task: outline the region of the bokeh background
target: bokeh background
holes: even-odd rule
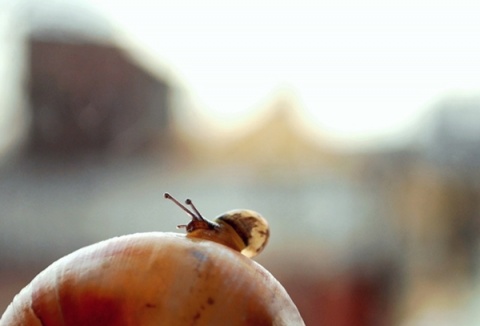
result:
[[[271,222],[271,242],[257,259],[284,284],[308,325],[480,325],[479,219],[480,206],[480,4],[464,1],[427,2],[349,1],[244,1],[240,3],[177,1],[106,1],[0,0],[0,312],[32,277],[56,259],[80,247],[117,235],[147,231],[175,231],[175,226],[188,221],[183,212],[162,197],[166,190],[180,199],[192,198],[204,215],[212,217],[234,208],[249,208],[260,212]]]

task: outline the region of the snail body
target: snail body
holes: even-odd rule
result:
[[[261,235],[240,236],[235,229],[239,226],[228,220],[240,212],[236,211],[221,216],[214,222],[206,220],[199,214],[186,226],[187,234],[156,232],[134,234],[109,239],[80,249],[56,261],[39,274],[18,294],[2,316],[0,325],[52,325],[126,325],[304,325],[297,309],[281,284],[263,267],[248,257],[262,249],[264,244],[257,245],[262,238],[268,239],[268,231],[263,232],[263,222],[251,224]],[[252,216],[253,212],[249,211],[238,217]],[[235,231],[236,237],[226,236]],[[246,249],[246,255],[240,254]]]

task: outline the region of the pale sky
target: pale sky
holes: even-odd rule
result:
[[[369,141],[403,129],[414,122],[435,101],[451,92],[480,90],[480,2],[444,1],[403,1],[397,4],[385,1],[255,1],[230,2],[226,1],[150,1],[142,0],[131,2],[102,1],[98,6],[130,33],[133,40],[146,48],[171,69],[184,82],[201,109],[214,119],[226,123],[257,110],[277,88],[288,86],[292,88],[309,121],[320,130],[332,133],[335,137],[348,141]]]
[[[307,124],[322,133],[326,133],[346,144],[355,145],[369,144],[405,129],[419,119],[432,104],[451,93],[480,91],[480,1],[404,1],[397,3],[386,1],[243,1],[239,2],[219,1],[181,1],[177,0],[149,1],[88,0],[90,6],[102,12],[118,26],[120,38],[129,40],[152,58],[158,66],[166,68],[189,93],[199,114],[225,126],[234,126],[236,120],[247,121],[269,101],[277,89],[290,88],[297,99]]]

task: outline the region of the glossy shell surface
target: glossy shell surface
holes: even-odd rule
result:
[[[297,309],[280,283],[265,269],[254,261],[223,245],[199,239],[190,239],[181,234],[153,232],[130,235],[114,238],[83,248],[58,260],[42,272],[16,296],[0,321],[0,326],[29,325],[108,325],[259,325],[304,325]]]

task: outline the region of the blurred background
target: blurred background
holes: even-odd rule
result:
[[[0,312],[32,277],[56,259],[80,247],[117,235],[148,231],[176,231],[175,226],[188,220],[184,213],[161,196],[167,191],[180,199],[192,198],[204,215],[212,217],[234,208],[250,208],[263,214],[271,223],[271,241],[265,252],[256,259],[277,277],[293,298],[308,325],[480,325],[479,219],[480,179],[480,6],[477,2],[445,1],[432,5],[426,1],[405,1],[401,3],[338,1],[244,1],[240,3],[177,1],[0,0]]]

